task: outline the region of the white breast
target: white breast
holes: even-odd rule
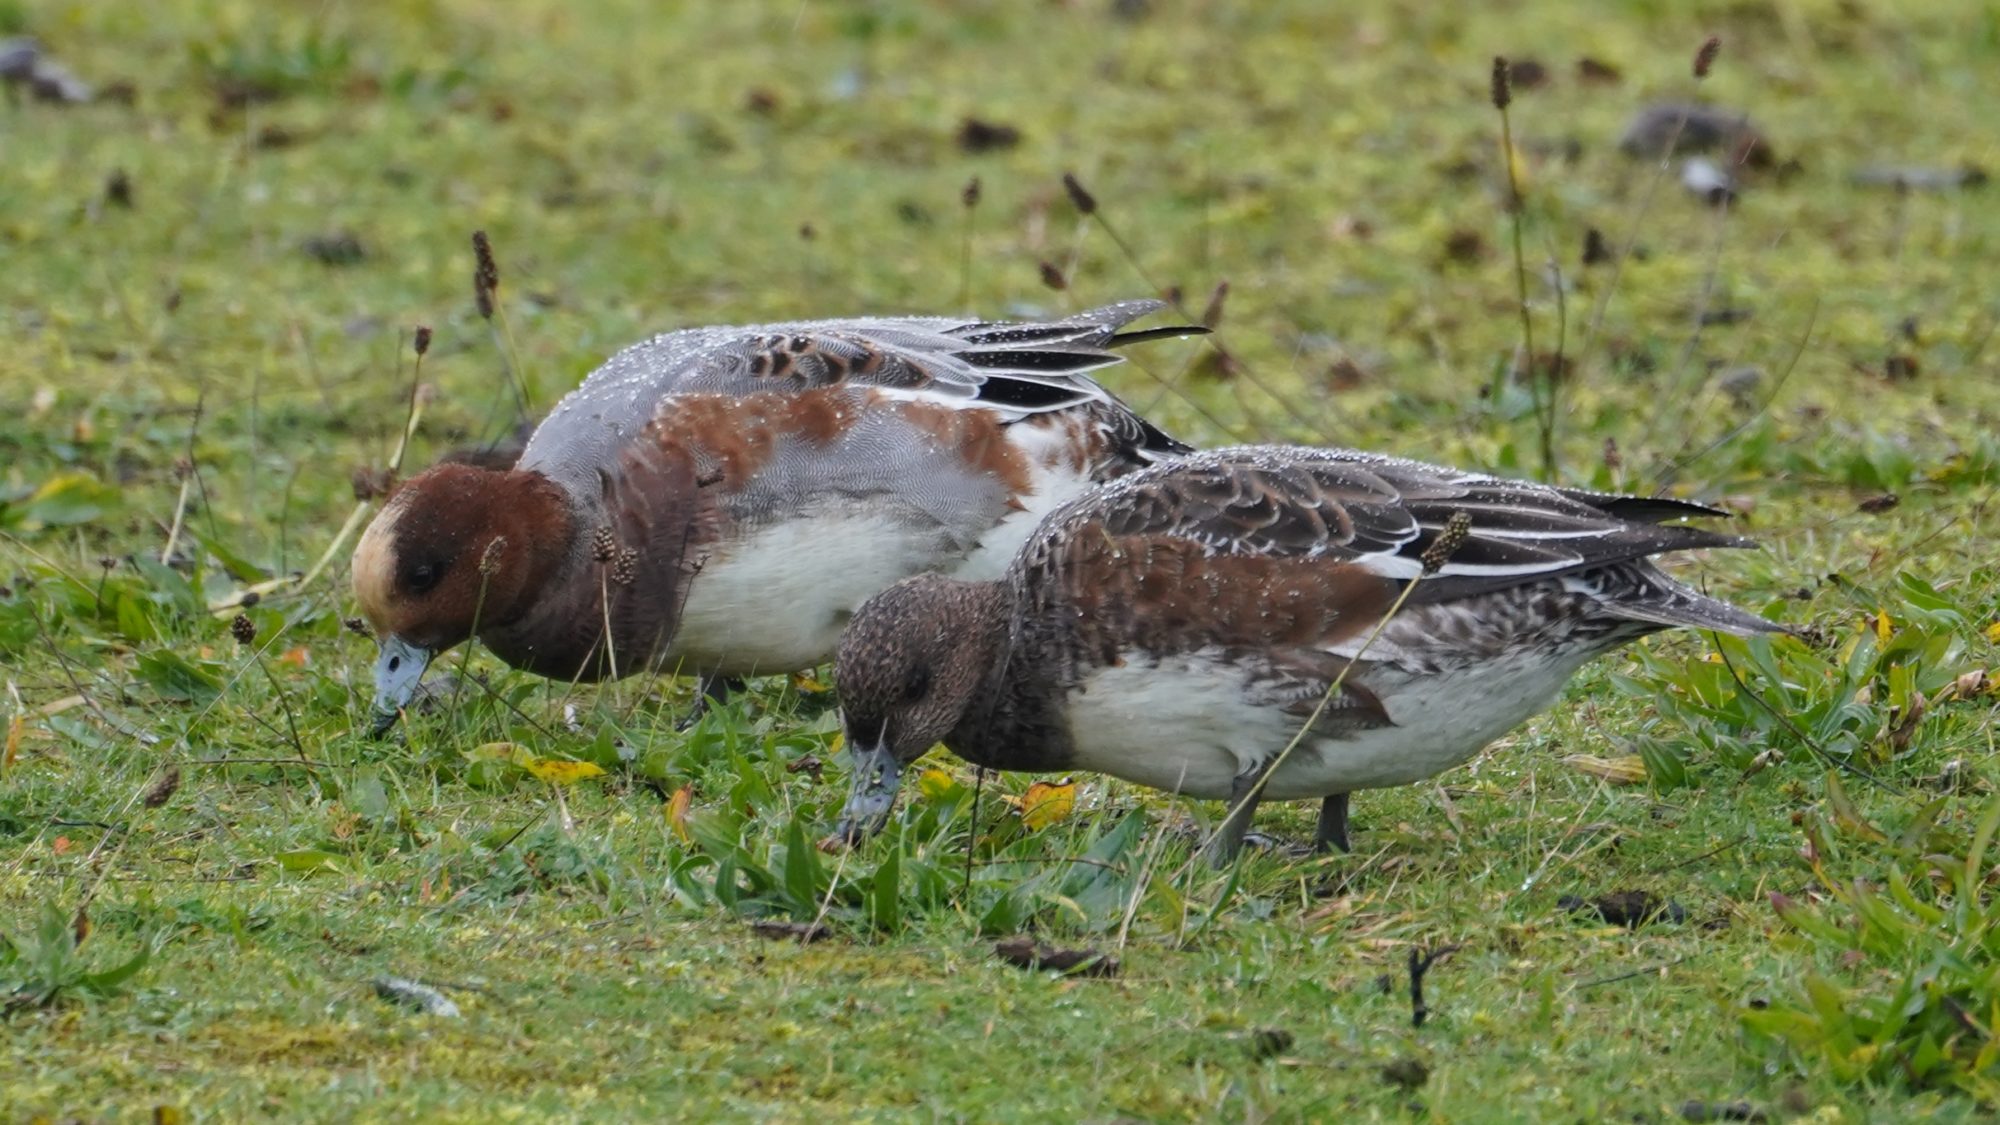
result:
[[[1303,719],[1252,699],[1243,671],[1212,649],[1150,663],[1138,660],[1094,672],[1068,701],[1067,711],[1079,766],[1157,788],[1204,798],[1227,798],[1234,778],[1283,750],[1302,726]],[[1585,657],[1580,653],[1556,658],[1521,653],[1458,671],[1414,679],[1379,674],[1369,681],[1395,725],[1341,738],[1308,737],[1292,750],[1264,790],[1268,799],[1297,799],[1411,783],[1456,766],[1551,703]]]
[[[859,603],[902,578],[932,570],[979,581],[999,577],[1043,516],[1090,483],[1080,450],[1082,419],[1029,419],[1004,428],[1005,439],[1019,449],[1028,468],[1030,488],[1009,502],[1004,483],[978,475],[955,449],[935,442],[892,411],[867,413],[836,446],[790,442],[764,469],[751,489],[759,498],[741,503],[742,512],[762,514],[747,533],[718,543],[692,582],[664,668],[732,675],[773,674],[805,668],[830,660],[840,631]]]
[[[840,631],[855,608],[869,596],[907,576],[948,564],[953,558],[946,537],[888,513],[845,506],[827,508],[778,522],[719,545],[691,582],[678,630],[662,667],[727,675],[773,674],[808,668],[830,658]]]

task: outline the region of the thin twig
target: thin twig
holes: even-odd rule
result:
[[[1582,982],[1572,986],[1572,991],[1578,992],[1599,986],[1618,982],[1658,972],[1667,968],[1677,966],[1691,960],[1694,955],[1685,955],[1655,965]]]

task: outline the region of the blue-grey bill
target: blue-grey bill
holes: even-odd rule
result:
[[[903,766],[883,743],[870,746],[849,746],[852,763],[850,794],[834,834],[852,845],[880,830],[892,810],[898,793]]]
[[[379,655],[374,667],[375,695],[373,707],[372,733],[378,736],[394,725],[402,709],[409,703],[433,655],[431,651],[392,635],[381,640]]]

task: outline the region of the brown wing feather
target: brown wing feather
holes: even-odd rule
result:
[[[1448,600],[1675,550],[1749,545],[1745,540],[1689,526],[1654,522],[1677,508],[1675,502],[1580,493],[1348,451],[1279,447],[1247,447],[1202,453],[1148,470],[1091,494],[1050,518],[1049,535],[1064,521],[1097,520],[1115,536],[1163,535],[1199,544],[1208,553],[1227,556],[1321,558],[1346,562],[1400,584],[1425,571],[1427,555],[1446,555],[1413,598],[1421,603]],[[1462,541],[1448,553],[1432,549],[1456,517],[1466,525]]]

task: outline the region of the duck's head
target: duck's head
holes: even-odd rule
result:
[[[573,523],[563,491],[539,473],[518,470],[496,471],[463,464],[440,464],[398,486],[362,536],[352,558],[352,586],[360,609],[375,631],[381,649],[375,668],[375,732],[386,730],[410,698],[431,658],[486,628],[505,625],[526,612],[567,553]]]
[[[850,795],[836,834],[851,842],[880,828],[893,806],[903,768],[951,732],[964,717],[1003,654],[1006,628],[1002,589],[994,582],[965,582],[932,574],[909,578],[873,596],[858,609],[843,632],[836,654],[835,683],[841,706],[844,741],[854,762]]]

